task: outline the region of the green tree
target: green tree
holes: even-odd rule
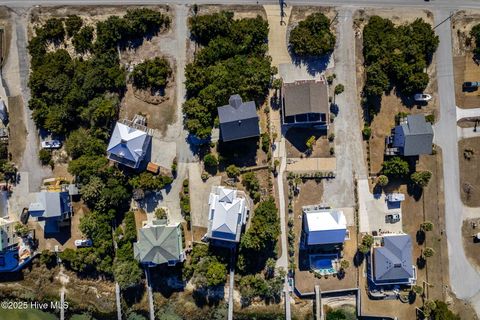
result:
[[[136,261],[132,260],[133,261],[127,261],[115,262],[113,269],[115,279],[118,283],[121,289],[124,289],[138,285],[140,283],[143,272]]]
[[[104,189],[105,185],[101,178],[96,176],[91,176],[88,182],[81,187],[81,192],[82,198],[89,207],[92,208],[99,202],[101,195],[101,191]]]
[[[37,36],[38,36],[46,41],[52,42],[58,45],[60,43],[64,40],[65,35],[65,31],[62,20],[57,18],[49,18],[44,24],[41,28],[37,28],[35,29]]]
[[[14,227],[15,232],[18,236],[23,237],[27,236],[29,232],[28,226],[25,225],[19,222],[17,222]]]
[[[413,287],[412,285],[412,290],[415,294],[422,295],[423,295],[423,287],[418,285],[414,285]]]
[[[227,176],[230,178],[234,178],[235,179],[239,176],[241,172],[239,168],[232,164],[233,165],[229,165],[226,169]]]
[[[48,250],[44,250],[41,252],[40,259],[40,263],[43,264],[49,268],[49,269],[54,267],[56,265],[57,261],[56,254]]]
[[[427,186],[429,181],[430,181],[432,174],[430,171],[419,171],[411,174],[411,179],[413,183],[423,188]]]
[[[260,184],[258,179],[254,172],[248,172],[242,175],[242,183],[245,187],[249,193],[250,196],[256,204],[260,199]]]
[[[167,84],[167,80],[171,77],[172,71],[168,61],[164,58],[158,57],[153,58],[155,59],[148,60],[135,66],[131,76],[134,86],[141,89],[145,89],[149,88],[153,90],[165,87]]]
[[[315,13],[310,15],[304,20],[299,22],[298,26],[293,29],[290,34],[289,41],[290,46],[293,53],[299,56],[321,56],[332,52],[335,45],[335,36],[330,29],[330,21],[323,13]]]
[[[74,47],[77,54],[84,54],[92,50],[93,48],[92,44],[94,32],[94,28],[90,26],[86,26],[82,28],[76,33],[75,33],[72,39],[72,43]]]
[[[82,128],[76,130],[71,132],[68,137],[65,143],[65,148],[68,154],[72,159],[76,159],[84,155],[88,156],[103,155],[107,147],[103,140],[95,137],[91,132],[92,131]]]
[[[206,154],[203,159],[205,167],[213,168],[218,166],[218,161],[217,157],[213,154],[209,153],[210,154]]]
[[[206,274],[207,284],[209,286],[214,286],[219,285],[225,283],[226,279],[227,271],[225,264],[216,261],[209,264],[208,270]]]
[[[432,313],[431,314],[431,318],[434,320],[460,320],[461,318],[450,310],[448,309],[448,305],[444,302],[443,301],[435,300],[435,307]]]
[[[382,173],[389,177],[402,177],[406,176],[409,172],[409,166],[407,162],[399,157],[393,157],[382,164]]]
[[[80,30],[83,25],[83,21],[82,18],[76,15],[68,15],[65,21],[66,33],[68,37],[72,37],[73,36]]]
[[[378,185],[383,187],[387,185],[388,185],[389,181],[388,177],[384,175],[380,175],[377,180]]]
[[[334,93],[336,95],[338,95],[344,92],[344,88],[345,89],[343,84],[338,84],[335,86]]]
[[[159,175],[154,175],[149,172],[143,172],[136,176],[135,176],[129,180],[129,184],[134,188],[153,191],[162,189],[167,185],[173,182],[173,179],[167,176]]]

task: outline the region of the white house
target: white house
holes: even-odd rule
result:
[[[242,227],[246,222],[248,210],[247,200],[243,192],[240,192],[234,189],[230,189],[220,186],[216,187],[213,187],[209,197],[208,230],[207,237],[212,240],[216,240],[234,243],[238,243],[240,239],[240,235],[242,231]]]
[[[316,245],[339,244],[343,243],[346,237],[347,231],[347,225],[345,216],[343,211],[334,209],[320,209],[305,207],[303,209],[303,230],[305,237],[305,243],[307,246]]]

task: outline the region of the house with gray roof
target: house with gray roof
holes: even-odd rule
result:
[[[243,139],[254,137],[258,137],[260,135],[259,124],[259,119],[254,101],[243,102],[241,97],[237,94],[230,96],[228,105],[222,106],[217,108],[219,117],[221,138],[224,142]]]
[[[166,220],[154,220],[146,224],[138,231],[138,241],[134,243],[134,258],[144,265],[149,266],[153,266],[165,264],[169,266],[175,266],[176,264],[185,260],[185,254],[183,246],[183,242],[181,226],[179,223],[173,224],[168,224]]]
[[[416,270],[412,260],[412,241],[410,235],[404,234],[393,234],[391,235],[385,235],[382,241],[382,245],[373,248],[371,267],[371,279],[375,285],[413,285],[416,281]]]
[[[60,224],[70,218],[72,213],[72,208],[69,193],[64,191],[60,192],[48,191],[42,191],[34,194],[36,201],[29,204],[28,211],[31,217],[40,224],[45,234],[58,233]]]
[[[248,202],[245,194],[242,192],[235,189],[226,188],[222,186],[213,187],[209,197],[208,229],[207,236],[211,241],[211,243],[228,246],[234,245],[240,241],[240,236],[247,219],[249,208]]]
[[[310,125],[319,126],[327,128],[329,121],[329,104],[328,85],[323,77],[321,80],[308,80],[296,81],[292,83],[284,83],[282,87],[282,123],[285,125]]]
[[[432,152],[433,132],[432,125],[425,120],[425,116],[422,114],[417,115],[408,115],[405,120],[401,121],[399,125],[395,127],[393,135],[393,148],[397,148],[397,154],[404,156],[416,156],[424,154],[431,154]]]
[[[151,135],[148,129],[144,125],[144,119],[138,120],[142,117],[137,117],[132,121],[125,120],[121,122],[117,122],[107,148],[108,159],[134,169],[138,168],[143,160],[151,143]]]

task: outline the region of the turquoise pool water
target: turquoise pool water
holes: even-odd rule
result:
[[[336,259],[337,259],[337,255],[331,254],[333,255],[311,255],[310,258],[310,268],[321,273],[326,274],[331,274],[336,273],[336,271],[333,267],[332,261]]]

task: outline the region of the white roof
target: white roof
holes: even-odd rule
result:
[[[229,189],[224,187],[217,187],[214,192],[211,193],[209,199],[209,218],[211,225],[210,232],[214,238],[215,236],[215,232],[222,234],[229,234],[229,240],[233,240],[236,239],[238,226],[244,223],[245,215],[245,199],[243,198],[237,197],[237,191],[233,189]]]
[[[312,232],[316,231],[337,230],[346,230],[346,220],[345,216],[341,210],[334,210],[330,209],[326,210],[310,211],[305,213],[307,222],[308,231]]]
[[[144,148],[145,141],[147,138],[147,132],[134,128],[128,126],[122,123],[117,122],[108,146],[107,151],[121,158],[136,162],[140,160],[144,152],[143,148]]]

